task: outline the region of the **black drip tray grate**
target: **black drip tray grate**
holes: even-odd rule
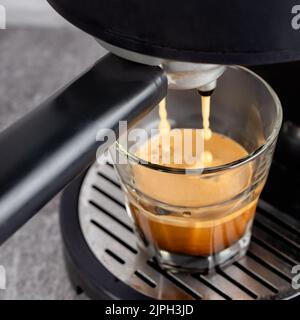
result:
[[[136,240],[131,223],[125,212],[124,196],[113,168],[110,164],[102,165],[95,164],[87,173],[81,185],[77,188],[79,193],[79,200],[76,213],[84,240],[98,263],[93,270],[94,274],[99,266],[99,277],[91,295],[97,297],[96,291],[101,285],[101,281],[107,281],[103,285],[107,296],[120,298],[118,292],[107,293],[108,290],[114,291],[115,282],[131,288],[135,299],[148,297],[158,299],[256,299],[284,299],[296,297],[299,293],[292,288],[292,267],[300,262],[300,222],[273,207],[264,201],[260,201],[255,222],[251,244],[247,256],[226,268],[218,269],[213,275],[185,274],[173,274],[163,270],[151,259],[143,254],[136,245]],[[76,274],[81,273],[80,279],[76,277],[75,285],[85,288],[84,282],[89,275],[82,275],[83,270],[77,270]],[[63,233],[70,232],[70,228],[64,227],[64,218],[62,217],[62,228]],[[110,284],[104,273],[109,273],[115,281]],[[69,252],[68,256],[80,261],[80,257],[74,258],[74,252]],[[64,211],[71,210],[69,205],[65,210],[63,205],[62,216]],[[66,244],[67,250],[71,251],[70,245]],[[69,239],[68,235],[64,235],[65,241]],[[83,268],[89,263],[85,261]]]

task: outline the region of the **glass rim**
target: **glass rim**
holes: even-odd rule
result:
[[[154,170],[163,172],[167,173],[180,174],[191,175],[202,174],[210,174],[222,171],[233,169],[241,166],[251,161],[256,158],[270,148],[276,140],[278,136],[281,127],[283,115],[282,114],[282,106],[280,101],[277,95],[272,87],[262,78],[254,72],[247,68],[241,66],[233,65],[231,66],[227,66],[227,68],[233,68],[242,70],[248,73],[257,79],[266,89],[270,94],[273,99],[277,114],[277,119],[271,133],[269,135],[263,144],[255,150],[247,155],[237,160],[222,165],[210,167],[197,168],[187,169],[170,167],[158,164],[155,164],[144,160],[131,153],[123,148],[121,144],[117,140],[115,144],[117,151],[121,153],[131,160],[137,164]]]

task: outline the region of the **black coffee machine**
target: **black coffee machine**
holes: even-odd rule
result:
[[[76,288],[84,291],[93,298],[134,299],[295,299],[299,293],[292,285],[292,267],[300,262],[300,202],[297,195],[300,188],[299,166],[300,150],[300,119],[297,106],[297,76],[300,71],[300,58],[300,40],[298,27],[298,10],[293,1],[267,0],[254,4],[240,0],[226,2],[190,0],[187,4],[181,1],[97,0],[48,0],[50,4],[66,19],[95,37],[99,43],[111,52],[79,77],[0,135],[0,144],[3,155],[0,160],[0,244],[6,240],[56,194],[67,185],[61,204],[61,224],[65,247],[65,255],[70,277]],[[100,128],[113,128],[117,133],[119,120],[133,120],[152,109],[166,94],[168,88],[208,91],[212,90],[228,64],[240,64],[250,66],[273,86],[281,98],[285,113],[285,120],[270,176],[259,206],[250,249],[245,258],[224,269],[217,269],[215,275],[185,274],[172,274],[160,268],[154,260],[144,256],[136,247],[131,225],[124,213],[123,194],[109,162],[100,168],[93,164],[101,140],[97,134]],[[102,217],[88,225],[82,222],[82,203],[87,203]]]

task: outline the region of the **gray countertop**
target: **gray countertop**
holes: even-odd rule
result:
[[[0,132],[35,107],[48,96],[80,73],[105,52],[103,51],[91,37],[74,28],[61,26],[53,28],[41,27],[42,28],[17,27],[0,30]],[[0,290],[0,299],[85,299],[84,295],[77,296],[70,283],[64,265],[62,250],[62,244],[58,220],[58,212],[59,196],[56,197],[0,248],[0,265],[5,267],[7,275],[7,290]]]

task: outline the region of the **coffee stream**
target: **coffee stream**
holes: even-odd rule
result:
[[[207,96],[201,96],[202,108],[203,125],[204,135],[205,140],[207,140],[211,139],[212,135],[212,132],[210,128],[210,122],[209,120],[210,116],[210,112],[211,96],[209,95]]]
[[[190,146],[193,152],[198,157],[192,166],[195,167],[208,167],[220,165],[225,163],[224,161],[230,162],[238,159],[238,157],[245,155],[235,150],[233,145],[232,159],[228,159],[214,158],[214,156],[210,149],[214,149],[213,145],[218,144],[220,137],[210,129],[210,113],[211,95],[201,95],[203,126],[203,132],[198,129],[193,129],[188,143],[185,139],[182,152],[182,157],[184,160],[185,151]],[[185,137],[185,133],[189,133],[187,129],[179,131],[171,130],[171,125],[168,119],[166,99],[163,99],[159,105],[159,111],[160,121],[159,125],[160,135],[159,137],[154,137],[148,142],[148,146],[139,150],[138,155],[145,160],[150,160],[150,155],[156,153],[155,148],[159,144],[160,151],[159,164],[168,165],[162,161],[163,157],[166,153],[170,153],[173,159],[179,151],[170,137],[176,138],[179,134],[181,139]],[[197,139],[200,135],[203,136],[204,151],[200,153],[197,153]],[[192,167],[183,161],[182,163],[177,163],[179,166],[184,165],[182,166]],[[175,164],[171,161],[169,165],[173,166]],[[236,143],[232,141],[234,145]]]
[[[205,149],[206,146],[205,141],[210,140],[212,137],[212,132],[210,128],[210,120],[209,122],[210,114],[211,95],[205,96],[201,95],[202,105],[203,128],[204,132],[204,164],[211,163],[213,160],[213,155],[210,151],[206,150]]]

